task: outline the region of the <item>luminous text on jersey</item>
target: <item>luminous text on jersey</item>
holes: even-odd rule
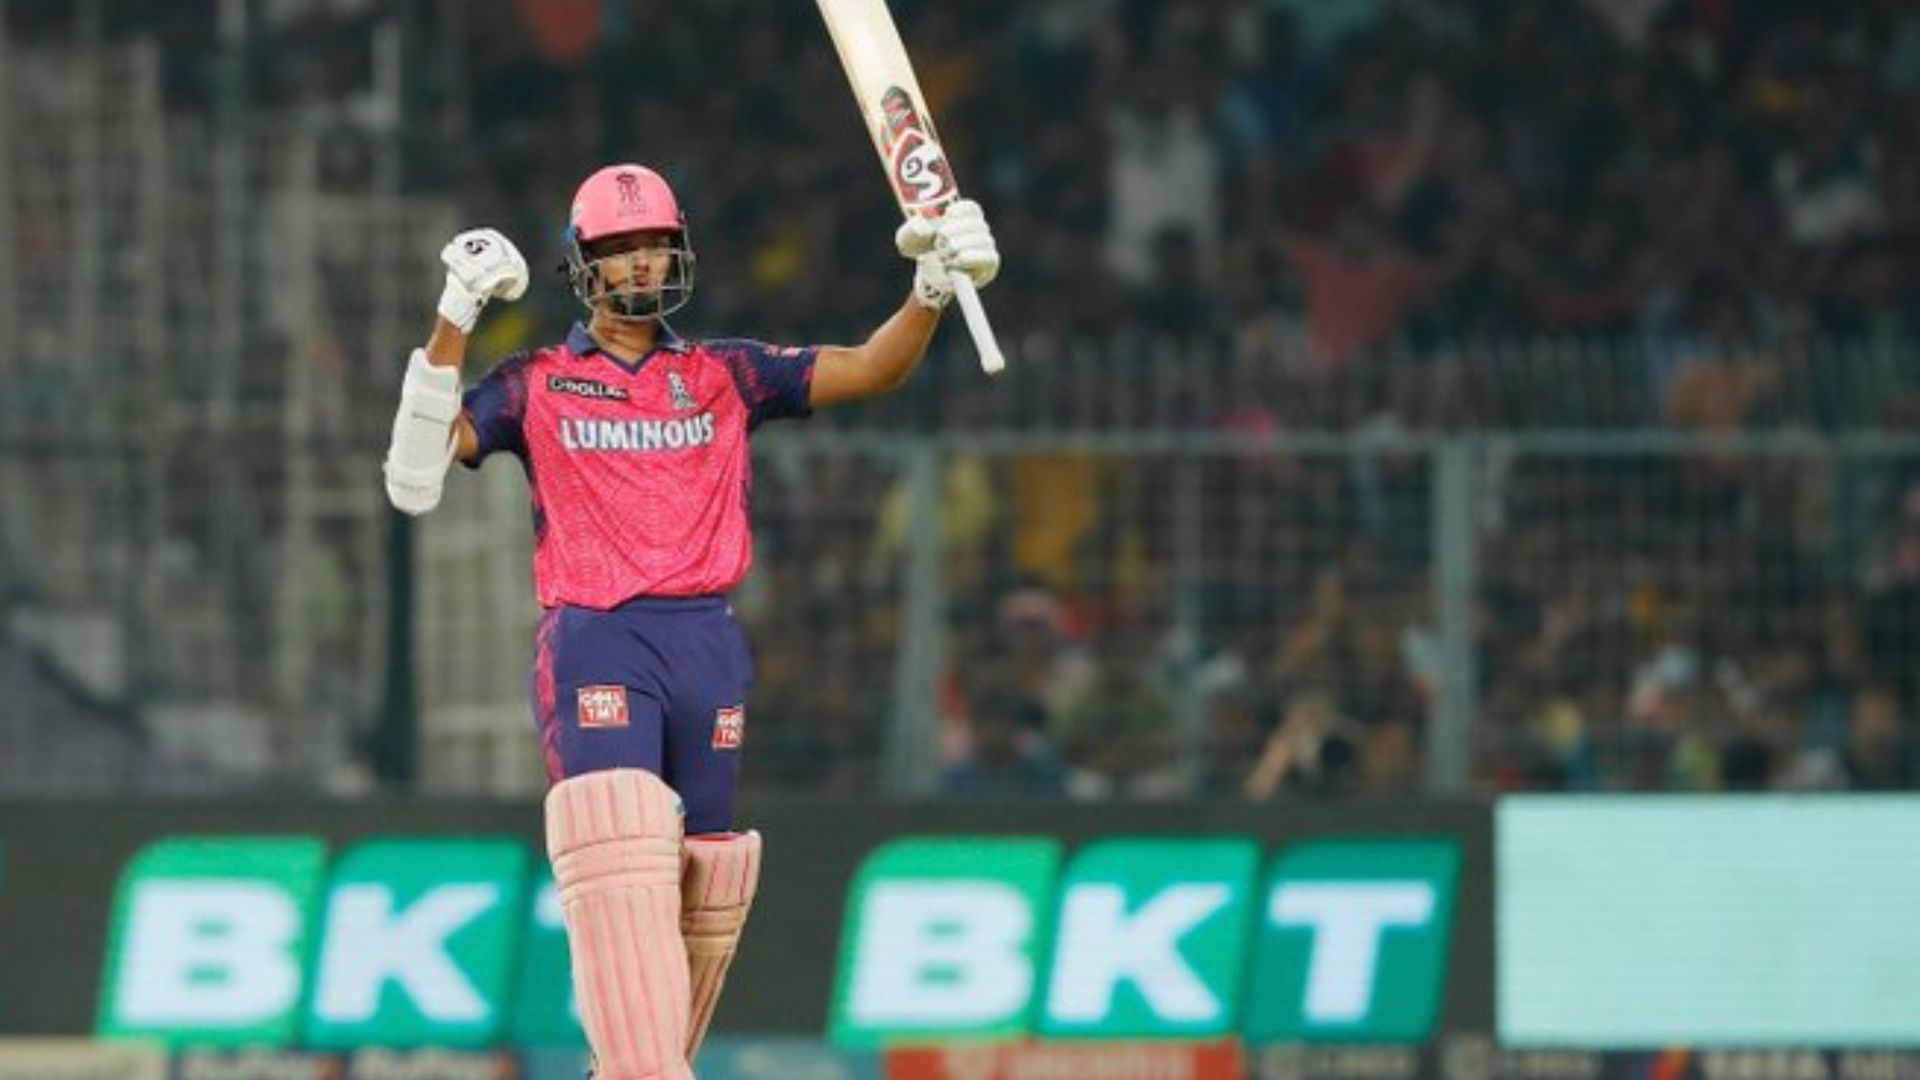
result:
[[[562,445],[568,452],[650,452],[660,450],[676,450],[707,445],[714,441],[716,430],[715,416],[709,412],[690,417],[667,420],[636,420],[622,421],[579,419],[561,419],[560,432]]]

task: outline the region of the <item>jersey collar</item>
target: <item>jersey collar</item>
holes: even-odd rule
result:
[[[566,340],[567,347],[575,356],[584,358],[595,354],[599,354],[620,365],[636,371],[651,357],[651,352],[630,364],[611,353],[605,352],[594,338],[584,322],[576,321],[572,325]],[[683,354],[690,350],[690,344],[673,330],[670,325],[661,320],[657,329],[654,352],[664,350],[678,354]]]

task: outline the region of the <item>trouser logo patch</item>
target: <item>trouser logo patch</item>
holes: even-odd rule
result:
[[[716,714],[712,744],[715,750],[729,750],[741,748],[744,738],[744,706],[720,708]]]
[[[582,728],[623,728],[629,726],[629,716],[626,689],[621,686],[590,686],[581,688],[578,692],[578,705],[579,723]]]

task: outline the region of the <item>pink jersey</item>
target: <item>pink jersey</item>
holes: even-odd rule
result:
[[[584,327],[576,324],[564,344],[511,356],[465,393],[464,407],[479,436],[481,457],[501,449],[520,457],[528,473],[533,505],[536,588],[541,605],[611,609],[635,597],[680,597],[724,593],[741,582],[751,565],[749,432],[767,419],[806,416],[817,349],[779,348],[745,340],[683,341],[663,326],[657,349],[632,366],[601,350]]]

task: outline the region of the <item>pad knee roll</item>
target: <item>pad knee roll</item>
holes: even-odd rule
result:
[[[586,774],[556,783],[546,798],[547,841],[568,934],[581,1017],[597,1061],[598,1080],[692,1080],[684,1049],[691,1008],[688,957],[681,933],[682,809],[679,797],[659,778],[643,770],[617,769]]]

